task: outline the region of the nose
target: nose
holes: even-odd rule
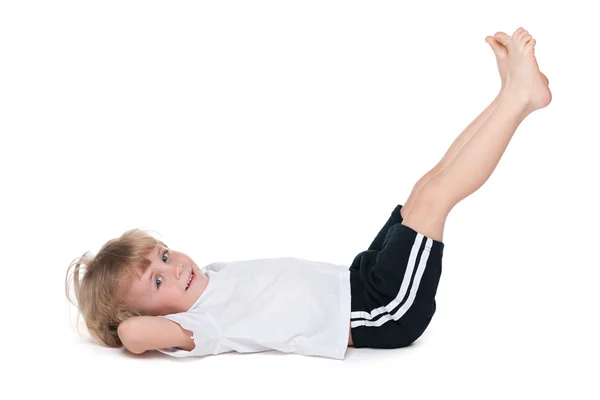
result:
[[[181,274],[183,269],[183,265],[181,264],[176,264],[174,268],[174,273],[176,278],[179,279],[180,279]]]

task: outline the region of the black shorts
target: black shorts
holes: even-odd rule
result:
[[[428,326],[436,310],[435,296],[440,278],[444,244],[421,234],[407,226],[401,225],[402,219],[400,212],[402,205],[397,205],[391,215],[368,249],[358,254],[350,267],[351,301],[351,333],[354,347],[389,348],[397,348],[407,346],[419,338]]]

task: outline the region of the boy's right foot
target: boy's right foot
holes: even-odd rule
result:
[[[501,87],[504,88],[506,82],[507,62],[508,53],[506,45],[511,41],[511,37],[504,32],[499,31],[492,36],[487,36],[485,40],[491,47],[495,55],[500,76],[501,80]],[[549,80],[541,70],[540,72],[546,83],[549,85]]]
[[[507,71],[505,92],[518,96],[522,96],[527,103],[527,110],[531,112],[545,107],[551,102],[552,96],[551,92],[539,69],[534,53],[534,49],[536,42],[527,31],[520,27],[515,31],[510,40],[506,45],[508,52]]]

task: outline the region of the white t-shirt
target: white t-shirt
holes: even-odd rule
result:
[[[348,266],[305,260],[291,257],[212,263],[201,269],[209,280],[206,289],[188,311],[164,316],[193,332],[195,348],[191,351],[174,348],[158,349],[163,353],[177,357],[200,356],[234,351],[242,353],[269,351],[274,350],[283,352],[343,359],[347,348],[350,323],[350,282]]]

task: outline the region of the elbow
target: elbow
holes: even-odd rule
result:
[[[123,343],[125,348],[130,352],[136,354],[141,354],[145,352],[146,350],[142,347],[138,345],[135,344],[135,342],[131,342],[127,343]]]
[[[147,351],[143,347],[139,340],[135,340],[137,335],[133,331],[129,325],[131,325],[125,321],[118,325],[117,331],[119,338],[126,349],[132,353],[137,354],[141,354]]]
[[[141,348],[138,349],[134,347],[129,347],[125,346],[129,352],[136,354],[141,354],[145,352],[145,350]]]

